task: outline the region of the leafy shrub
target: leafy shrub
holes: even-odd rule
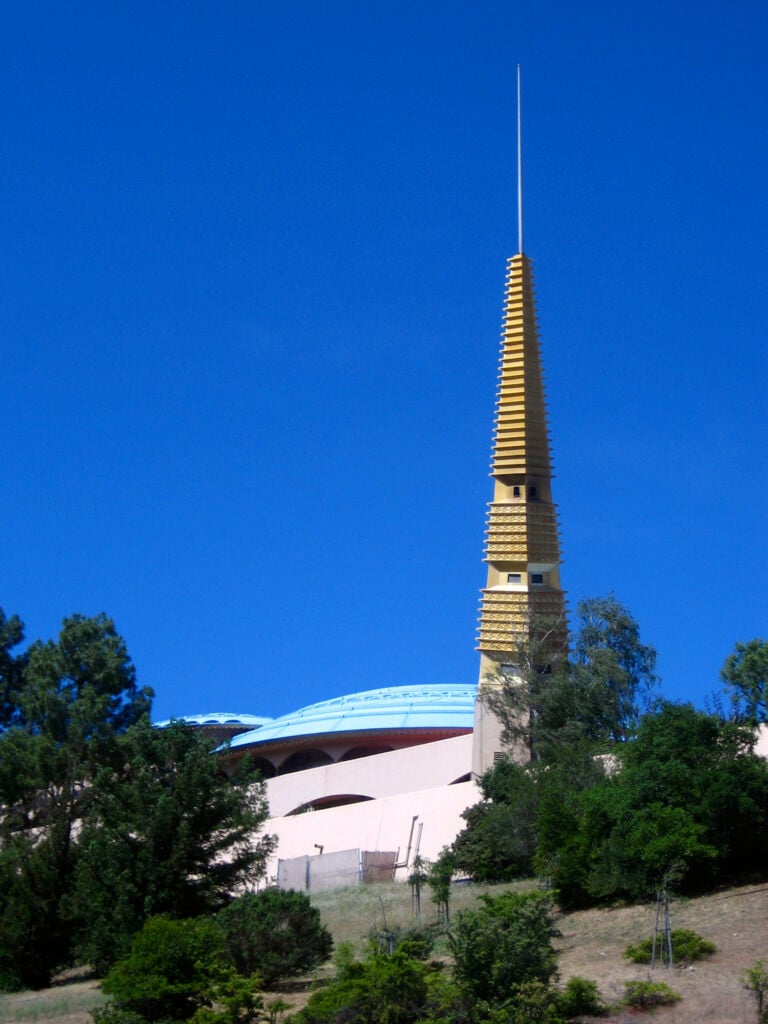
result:
[[[92,1010],[91,1015],[95,1024],[144,1024],[144,1018],[135,1012],[118,1007],[115,1003],[108,1003],[105,1005]]]
[[[679,964],[689,963],[702,959],[715,953],[716,949],[714,943],[687,929],[677,929],[671,931],[671,938],[673,962]],[[650,964],[653,951],[654,940],[652,935],[636,945],[627,947],[624,953],[625,957],[636,963]],[[656,957],[665,963],[667,959],[667,948],[662,934],[656,936]]]
[[[600,997],[596,982],[576,976],[569,978],[563,991],[558,994],[557,1004],[559,1011],[564,1018],[569,1019],[584,1015],[597,1016],[604,1012],[605,1008]]]
[[[744,987],[754,993],[757,1001],[757,1024],[768,1024],[768,972],[762,960],[757,960],[752,967],[744,971],[741,979]]]
[[[147,1021],[186,1021],[200,1007],[211,1005],[220,979],[223,961],[221,932],[210,919],[202,918],[174,921],[161,916],[148,919],[134,938],[129,955],[112,967],[102,983],[102,991],[114,997],[114,1009],[102,1011],[101,1024],[132,1024],[131,1013]]]
[[[429,966],[408,956],[401,950],[389,955],[374,953],[364,962],[347,962],[342,975],[334,982],[313,993],[304,1009],[293,1018],[296,1024],[413,1024],[419,1021],[440,1019],[431,1014],[451,999],[443,990],[450,987]]]
[[[484,1002],[476,1003],[469,1018],[473,1024],[565,1024],[565,1019],[559,1012],[557,996],[553,989],[541,982],[531,981],[515,987],[508,995],[509,997],[500,1005]],[[448,1018],[452,1023],[458,1018]]]
[[[371,951],[386,952],[399,951],[414,959],[421,960],[427,960],[432,952],[438,938],[439,928],[435,923],[428,924],[417,920],[405,926],[395,925],[387,933],[373,928],[369,933],[368,938]]]
[[[671,1005],[681,1000],[681,996],[664,983],[657,983],[646,981],[630,981],[625,984],[625,992],[624,1003],[635,1008],[644,1009],[652,1009],[659,1006]]]
[[[331,935],[322,923],[319,911],[313,907],[305,894],[295,891],[270,888],[259,892],[244,894],[220,911],[216,918],[223,937],[224,955],[239,973],[247,976],[258,972],[265,986],[269,987],[279,980],[301,974],[326,961],[331,955],[333,944]]]
[[[496,897],[483,895],[478,910],[466,911],[459,914],[451,945],[455,961],[455,978],[471,998],[501,1004],[513,988],[529,981],[548,983],[556,971],[556,954],[552,942],[557,933],[551,917],[552,905],[549,894],[537,892],[521,893],[506,892]]]

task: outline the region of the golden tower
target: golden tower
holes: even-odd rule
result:
[[[521,252],[509,259],[491,469],[494,487],[487,520],[485,560],[488,566],[486,587],[482,591],[478,639],[480,655],[480,689],[493,685],[500,673],[515,674],[521,649],[531,637],[531,623],[544,618],[564,622],[564,598],[559,575],[560,553],[556,505],[552,503],[550,447],[530,260]],[[478,698],[476,711],[473,770],[477,775],[491,765],[500,752],[499,725]]]

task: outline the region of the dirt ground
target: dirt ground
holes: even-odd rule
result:
[[[562,979],[577,975],[596,981],[606,1002],[618,1002],[628,980],[664,981],[684,998],[674,1006],[657,1009],[653,1014],[654,1024],[749,1024],[756,1021],[756,999],[741,985],[741,973],[760,958],[768,964],[768,886],[736,889],[688,901],[675,901],[670,904],[671,928],[689,928],[715,944],[718,950],[714,955],[687,968],[656,968],[652,975],[648,968],[632,963],[621,956],[626,947],[652,934],[656,908],[645,906],[575,913],[561,919],[560,970]],[[600,1020],[614,1024],[637,1024],[639,1013],[626,1010]]]

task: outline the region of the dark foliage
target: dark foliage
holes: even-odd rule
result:
[[[677,965],[694,962],[714,954],[716,950],[714,943],[687,929],[677,929],[671,931],[670,936],[672,951],[672,962]],[[651,936],[635,945],[627,947],[624,953],[625,957],[636,963],[650,964],[655,950],[656,960],[667,962],[667,949],[663,940],[664,936],[660,934],[655,938]]]
[[[118,766],[105,766],[94,779],[89,816],[83,828],[75,891],[72,899],[73,913],[81,922],[79,951],[101,973],[128,950],[131,940],[148,916],[164,914],[175,919],[215,913],[226,905],[234,888],[258,880],[263,873],[266,858],[274,843],[273,837],[256,837],[268,813],[262,784],[248,774],[229,781],[221,772],[206,737],[179,722],[158,730],[145,719],[122,737]]]
[[[102,614],[91,619],[76,615],[64,621],[57,642],[35,642],[24,659],[10,661],[6,645],[2,658],[4,731],[0,734],[0,905],[0,942],[4,982],[37,988],[47,984],[54,970],[68,963],[71,956],[68,900],[78,860],[77,830],[87,814],[94,776],[99,767],[114,760],[122,733],[148,709],[152,691],[138,689],[132,664],[112,621]],[[0,628],[5,645],[16,643],[22,634],[19,621],[3,618]]]
[[[333,946],[332,937],[323,924],[318,910],[312,906],[307,896],[299,892],[270,888],[259,892],[245,894],[232,902],[219,912],[216,919],[222,932],[225,955],[239,973],[245,975],[258,973],[266,987],[274,985],[277,981],[305,973],[320,965],[330,957]]]
[[[731,692],[732,704],[738,715],[755,724],[768,722],[768,642],[757,638],[747,643],[737,643],[733,652],[726,660],[721,671],[721,678]]]
[[[485,800],[466,809],[461,815],[467,825],[457,837],[453,846],[456,868],[470,875],[477,881],[499,882],[530,875],[536,850],[536,819],[538,808],[538,798],[535,777],[529,769],[504,760],[484,774],[480,782]]]
[[[136,1014],[145,1021],[187,1021],[198,1008],[211,1005],[222,975],[223,955],[221,934],[212,921],[207,919],[173,920],[162,917],[154,917],[147,920],[134,938],[129,955],[114,965],[103,981],[102,990],[113,998],[115,1006],[120,1010]]]
[[[558,932],[553,922],[551,897],[540,892],[520,893],[507,892],[495,897],[481,896],[481,905],[477,910],[460,912],[450,943],[455,961],[455,978],[472,999],[498,1003],[505,1000],[514,987],[529,982],[549,983],[556,971],[556,954],[552,943]]]
[[[305,1008],[292,1019],[297,1024],[416,1024],[429,1021],[442,1022],[467,1020],[454,1015],[453,1008],[458,1002],[458,993],[435,966],[413,958],[400,949],[390,955],[374,954],[362,963],[349,961],[343,965],[336,980],[314,993]]]
[[[691,892],[764,875],[768,854],[768,764],[753,753],[751,731],[695,710],[692,706],[663,703],[642,719],[635,741],[620,746],[618,770],[583,794],[577,832],[563,844],[553,876],[563,905],[570,908],[604,900],[648,898],[671,871],[677,876],[676,887]]]

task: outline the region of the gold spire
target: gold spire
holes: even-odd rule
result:
[[[521,252],[509,260],[491,472],[495,485],[487,522],[485,561],[488,565],[487,585],[482,594],[478,647],[481,652],[480,684],[503,664],[513,663],[520,646],[528,638],[532,619],[542,617],[563,618],[565,596],[560,588],[559,571],[560,556],[556,508],[552,502],[549,440],[530,262]]]

